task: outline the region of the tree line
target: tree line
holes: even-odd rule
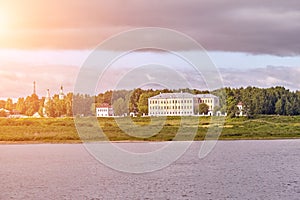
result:
[[[221,107],[217,109],[227,112],[228,116],[234,117],[239,111],[236,105],[240,102],[243,104],[243,111],[248,117],[252,117],[254,115],[259,114],[272,115],[276,114],[281,115],[300,115],[300,91],[291,91],[282,87],[276,86],[278,87],[264,88],[250,87],[242,88],[231,88],[227,87],[222,89],[215,90],[212,93],[220,97]]]
[[[73,116],[72,104],[73,100],[73,95],[72,93],[68,93],[65,97],[64,99],[60,100],[58,95],[54,95],[47,103],[43,103],[45,102],[45,97],[39,98],[38,95],[34,94],[31,95],[26,97],[27,98],[22,97],[18,98],[17,102],[15,103],[14,104],[11,98],[9,98],[5,101],[6,100],[0,100],[0,108],[6,109],[6,110],[10,111],[11,114],[17,114],[31,116],[37,113],[41,116],[55,117],[68,116]],[[3,110],[0,112],[0,116],[3,117],[7,115],[7,112],[6,114]]]
[[[249,118],[256,114],[263,114],[270,115],[274,114],[285,115],[300,115],[300,91],[291,91],[282,87],[260,88],[255,87],[239,88],[227,88],[218,89],[210,92],[193,89],[185,89],[171,90],[167,89],[157,90],[150,89],[146,90],[139,88],[131,90],[126,90],[108,91],[96,95],[78,94],[68,93],[64,99],[60,100],[58,95],[54,95],[45,106],[45,97],[39,98],[35,93],[25,98],[19,98],[17,102],[13,103],[12,99],[0,100],[0,107],[10,111],[30,116],[37,112],[42,116],[54,117],[80,115],[88,116],[95,115],[95,108],[104,104],[112,105],[116,115],[133,112],[141,115],[148,112],[148,98],[156,95],[162,93],[186,92],[196,94],[210,93],[220,97],[220,106],[215,107],[214,112],[219,111],[226,113],[231,117],[236,116],[239,111],[236,105],[241,101],[243,104],[243,111]],[[4,114],[0,112],[0,117]]]

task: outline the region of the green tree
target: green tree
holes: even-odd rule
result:
[[[11,111],[12,111],[14,107],[13,102],[11,98],[8,98],[5,105],[5,109]]]
[[[113,93],[116,93],[114,92],[110,90],[111,91],[107,91],[104,93],[102,93],[98,94],[95,98],[95,102],[98,104],[96,105],[107,104],[111,105],[113,101],[112,99],[113,97]]]
[[[139,112],[142,114],[143,113],[148,113],[148,98],[149,98],[158,94],[160,93],[158,91],[148,90],[149,91],[145,91],[140,95],[138,104],[137,104]]]
[[[218,96],[219,98],[220,111],[223,113],[227,112],[226,111],[226,105],[227,107],[226,100],[226,89],[224,88],[220,88],[222,89],[218,89],[212,92],[212,94]]]
[[[73,116],[73,93],[68,93],[65,98],[66,115],[66,116],[71,117],[69,116]]]
[[[26,107],[25,113],[26,115],[31,116],[35,113],[39,111],[40,106],[40,102],[38,96],[35,94],[30,95],[32,96],[28,96],[25,100],[24,105],[25,103],[25,109]]]
[[[0,110],[0,117],[7,117],[7,113],[3,110]]]
[[[120,98],[116,100],[113,104],[114,114],[118,116],[120,116],[128,112],[128,111],[127,107],[126,102],[123,98]]]
[[[39,105],[38,114],[42,117],[44,117],[44,105],[45,97],[41,97],[43,98],[39,100]]]
[[[203,103],[202,103],[200,104],[199,105],[199,113],[201,114],[205,113],[203,114],[207,114],[209,110],[209,106],[207,104]]]
[[[131,93],[130,95],[129,106],[129,111],[132,112],[136,112],[140,111],[138,109],[138,105],[137,105],[139,101],[140,96],[143,92],[144,91],[140,88],[136,88],[138,89],[134,89]]]
[[[287,101],[285,105],[285,109],[284,107],[285,111],[285,114],[288,115],[293,115],[294,113],[293,112],[293,108],[291,102]]]
[[[217,112],[220,111],[221,111],[221,107],[219,106],[215,106],[213,112],[215,116]]]
[[[44,106],[47,118],[48,117],[56,117],[55,115],[55,111],[54,104],[52,99],[51,99],[47,102],[46,102]]]
[[[94,102],[95,102],[95,98],[96,97],[85,94],[75,94],[77,95],[73,95],[73,114],[76,115],[80,115],[89,116],[93,114],[91,110],[91,107]]]
[[[0,108],[5,108],[6,102],[5,100],[0,100]]]
[[[226,109],[227,107],[227,115],[231,118],[235,117],[237,112],[238,112],[237,104],[237,100],[233,95],[231,91],[228,95],[227,93],[227,100],[226,100],[227,105]]]
[[[275,106],[275,110],[276,114],[282,115],[284,113],[283,108],[284,108],[283,105],[282,99],[280,99],[276,102]]]
[[[19,98],[16,105],[16,110],[18,110],[21,114],[25,114],[26,110],[25,103],[25,101],[23,97],[21,98]]]
[[[59,99],[59,94],[58,96],[57,94],[53,96],[53,104],[55,113],[55,117],[60,117],[66,115],[66,111],[65,100],[63,99]]]

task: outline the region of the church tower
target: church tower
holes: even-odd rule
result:
[[[37,95],[36,94],[36,82],[34,80],[33,85],[33,94]]]
[[[45,98],[44,105],[46,105],[50,100],[51,99],[50,95],[50,91],[51,90],[47,89],[46,97]]]
[[[63,100],[65,96],[63,90],[63,86],[61,86],[59,94],[59,100]]]

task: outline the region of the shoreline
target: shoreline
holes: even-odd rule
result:
[[[129,126],[127,120],[121,119],[117,122],[113,119],[102,119],[96,124],[87,119],[83,119],[76,127],[73,119],[68,118],[62,119],[12,119],[8,120],[4,119],[0,119],[0,144],[76,144],[86,142],[93,142],[106,141],[117,143],[157,142],[172,141],[176,139],[179,141],[202,141],[205,139],[212,139],[218,135],[208,135],[212,133],[209,129],[214,130],[215,127],[219,134],[218,140],[228,141],[229,140],[273,140],[300,139],[300,116],[258,116],[254,119],[248,119],[244,117],[236,118],[228,118],[221,124],[217,124],[209,128],[204,126],[210,125],[212,119],[208,117],[196,122],[187,118],[183,125],[180,117],[171,117],[166,119],[163,126],[160,125],[161,119],[157,118],[149,124],[151,119],[141,118],[133,118],[133,123],[138,127],[137,131],[132,132],[132,127]],[[179,130],[183,130],[180,137],[176,137]],[[149,137],[147,130],[153,132]],[[190,135],[191,133],[195,134],[191,139]],[[197,132],[193,133],[196,129],[197,127]]]
[[[106,142],[113,143],[151,143],[170,142],[202,142],[207,140],[196,140],[188,141],[190,140],[174,141],[169,141],[159,140],[155,141],[151,140],[147,141],[147,140],[126,140],[106,141],[100,141],[84,142],[80,140],[75,140],[77,141],[0,141],[0,145],[26,145],[45,144],[76,144],[95,143],[108,143]],[[221,139],[216,140],[218,141],[226,141],[224,142],[231,141],[237,142],[240,141],[277,141],[296,140],[300,140],[300,137],[292,137],[290,138],[248,138],[250,139],[245,138],[241,138],[235,139],[236,138]]]

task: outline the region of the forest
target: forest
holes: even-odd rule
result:
[[[268,115],[300,115],[300,91],[291,91],[283,87],[276,86],[278,87],[264,88],[251,87],[231,88],[227,87],[211,91],[203,91],[195,89],[183,89],[171,90],[167,89],[159,90],[155,90],[151,89],[145,90],[139,88],[131,90],[106,91],[95,96],[84,94],[78,94],[68,93],[63,100],[60,100],[58,95],[54,95],[48,103],[44,106],[44,97],[40,98],[35,94],[33,94],[24,98],[19,98],[17,102],[13,103],[12,99],[0,100],[0,109],[3,108],[0,113],[1,118],[7,116],[7,114],[3,109],[5,109],[11,112],[30,116],[38,112],[42,117],[45,113],[49,117],[70,117],[76,115],[91,116],[95,115],[95,107],[99,106],[103,104],[108,104],[113,106],[116,115],[120,115],[124,113],[134,112],[140,115],[148,112],[148,98],[160,93],[186,92],[194,94],[209,93],[216,95],[220,98],[220,106],[215,108],[215,112],[219,110],[224,113],[226,112],[229,117],[234,117],[238,111],[237,104],[242,101],[244,107],[243,112],[250,118],[255,115],[259,114]]]

